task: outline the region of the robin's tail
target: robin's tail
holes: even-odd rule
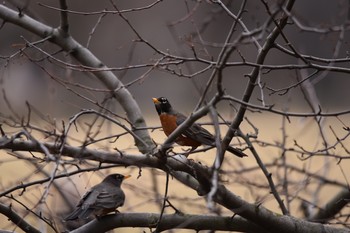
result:
[[[249,156],[247,155],[240,150],[230,146],[227,148],[227,152],[228,151],[233,154],[241,158]]]

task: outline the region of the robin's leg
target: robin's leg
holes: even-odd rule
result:
[[[177,154],[173,149],[175,148],[172,147],[168,149],[166,153],[167,155],[172,156],[176,155]]]
[[[171,153],[176,154],[173,150],[173,147],[163,147],[162,151],[162,155],[160,156],[168,156],[166,155],[172,156]],[[164,150],[165,148],[165,152]]]
[[[197,147],[191,147],[191,149],[190,149],[186,151],[185,150],[184,156],[188,157]]]

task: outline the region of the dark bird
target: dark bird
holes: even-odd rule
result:
[[[152,98],[159,116],[164,133],[168,136],[180,125],[185,121],[187,117],[173,109],[167,98],[163,97],[157,98]],[[180,136],[174,141],[181,146],[188,146],[192,147],[191,151],[192,151],[201,145],[215,146],[215,137],[208,131],[204,128],[198,124],[194,123],[191,126],[184,130]],[[239,157],[243,157],[248,156],[240,150],[229,146],[226,150]]]
[[[92,187],[83,197],[79,202],[75,209],[70,215],[65,218],[66,221],[71,220],[82,219],[86,219],[93,214],[96,217],[100,217],[116,210],[116,209],[124,204],[125,195],[121,187],[122,181],[130,177],[130,175],[124,176],[120,174],[111,174],[106,177],[102,182]]]

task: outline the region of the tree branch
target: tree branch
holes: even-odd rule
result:
[[[222,184],[218,189],[215,199],[216,202],[224,206],[228,209],[241,216],[251,221],[269,231],[279,233],[281,232],[286,233],[318,233],[322,232],[329,233],[349,233],[348,229],[340,229],[317,223],[313,223],[287,215],[278,215],[258,204],[251,204],[246,202],[228,190]]]
[[[191,160],[184,158],[180,160],[178,156],[173,156],[168,158],[165,165],[163,160],[158,159],[159,156],[121,154],[117,152],[114,153],[77,147],[65,146],[62,151],[62,155],[68,156],[85,160],[88,159],[105,163],[109,163],[120,164],[128,166],[150,167],[160,169],[171,174],[185,185],[196,190],[201,195],[207,194],[210,190],[210,171],[205,167]],[[338,229],[317,223],[311,223],[301,219],[297,219],[287,215],[283,216],[277,214],[267,209],[259,204],[251,204],[245,201],[241,198],[230,191],[224,185],[219,185],[217,192],[213,197],[213,200],[238,215],[272,232],[284,232],[288,233],[303,232],[347,232],[346,230]],[[35,141],[24,141],[19,139],[11,140],[5,137],[0,137],[0,149],[6,149],[41,152],[41,147]],[[58,146],[52,143],[41,143],[52,153],[58,150]]]
[[[258,54],[256,64],[263,64],[268,53],[273,46],[276,39],[279,35],[281,31],[287,23],[288,15],[285,14],[281,20],[278,26],[276,26],[267,38],[266,42],[262,47]],[[244,116],[247,109],[245,105],[241,105],[234,120],[230,126],[223,140],[222,145],[224,151],[226,150],[229,144],[234,136],[242,121]],[[242,101],[248,103],[251,97],[255,87],[255,84],[261,69],[260,67],[255,67],[249,75],[248,74],[249,80],[245,92],[243,96]],[[291,10],[295,0],[289,0],[286,4],[286,8],[289,12]]]
[[[282,30],[287,23],[288,15],[285,14],[278,25],[275,27],[268,37],[264,45],[263,45],[257,58],[257,64],[263,64],[267,55],[269,51],[273,46],[274,42],[280,34]],[[241,105],[236,116],[234,120],[230,126],[224,138],[222,143],[223,151],[226,150],[240,125],[243,120],[247,107],[245,105]],[[242,100],[244,102],[249,102],[252,94],[255,87],[255,84],[259,75],[261,71],[261,67],[255,67],[250,75],[248,75],[250,79],[249,80],[247,87]],[[288,211],[280,197],[277,192],[274,192],[274,196],[280,207],[283,213],[284,214],[288,214]],[[286,8],[289,12],[294,4],[294,0],[289,0],[286,4]],[[272,189],[274,189],[274,187],[272,179],[268,179],[270,184]],[[262,171],[267,175],[266,169]],[[255,157],[259,162],[259,159],[256,155]]]
[[[68,15],[66,11],[68,8],[66,0],[60,0],[60,9],[61,7],[60,15],[61,17],[60,28],[67,36],[69,32],[69,30]]]
[[[132,130],[145,142],[141,144],[140,140],[135,139],[136,145],[142,153],[146,153],[150,151],[154,148],[153,142],[149,135],[147,130],[145,130],[146,124],[139,107],[130,92],[126,89],[121,81],[110,71],[106,70],[107,67],[89,50],[84,47],[70,36],[62,32],[62,30],[48,26],[26,15],[21,15],[17,12],[0,4],[0,16],[5,22],[9,22],[17,25],[33,33],[42,38],[49,37],[51,42],[57,45],[66,51],[83,65],[90,69],[95,76],[110,90],[112,91],[115,97],[125,111],[129,120],[132,124]],[[144,146],[145,143],[148,146]]]
[[[15,212],[13,210],[11,207],[12,206],[7,206],[0,203],[0,213],[6,216],[11,221],[25,232],[30,233],[40,233],[40,231],[35,228],[29,223],[27,222]]]
[[[241,218],[237,217],[234,218],[230,217],[213,216],[201,215],[190,215],[168,214],[164,214],[159,223],[157,228],[159,232],[171,229],[192,229],[197,231],[204,230],[218,230],[227,231],[250,232],[260,232],[265,233],[264,229]],[[114,215],[108,215],[98,220],[94,220],[71,232],[72,233],[78,233],[89,232],[102,233],[116,228],[127,227],[136,227],[155,228],[160,215],[153,213],[119,213]]]
[[[344,207],[350,202],[350,193],[349,189],[342,189],[341,191],[325,204],[325,206],[320,209],[315,215],[308,219],[308,220],[323,223],[325,223],[330,219],[334,218],[335,215],[339,213],[342,209]]]

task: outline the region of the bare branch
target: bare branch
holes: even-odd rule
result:
[[[325,223],[334,218],[350,201],[350,193],[349,189],[343,189],[340,191],[330,200],[314,215],[309,218],[310,221]]]
[[[4,215],[11,221],[15,224],[25,232],[30,233],[39,233],[42,232],[35,228],[29,223],[21,217],[13,210],[11,206],[5,206],[5,205],[0,203],[0,213]]]
[[[57,29],[48,26],[25,15],[20,17],[16,12],[0,4],[0,17],[9,22],[13,23],[26,29],[43,38],[50,36],[50,41],[56,44],[69,53],[83,65],[96,69],[102,69],[101,71],[93,72],[94,75],[111,91],[115,97],[125,110],[128,117],[134,128],[145,127],[146,125],[140,109],[138,105],[130,93],[112,72],[103,70],[106,66],[88,50],[71,37],[64,35]],[[142,141],[135,139],[136,144],[139,148],[141,152],[145,152],[149,151],[154,147],[153,142],[149,136],[148,132],[145,130],[138,130],[134,132],[142,139]],[[145,143],[147,147],[144,146]]]
[[[173,214],[164,214],[159,223],[157,228],[159,232],[171,229],[192,229],[197,231],[204,230],[242,231],[247,232],[267,232],[265,230],[241,218],[237,218],[216,216],[195,215],[185,214],[187,215]],[[148,213],[119,213],[119,214],[107,216],[99,220],[95,220],[71,232],[74,233],[91,232],[102,233],[116,228],[125,227],[136,227],[155,228],[157,221],[160,217],[160,214]]]
[[[68,15],[66,11],[68,8],[66,0],[60,0],[60,4],[61,12],[60,10],[61,18],[60,29],[67,35],[68,35],[69,27],[68,19]]]
[[[180,181],[192,188],[195,187],[198,193],[203,193],[203,188],[210,186],[210,178],[208,170],[201,165],[190,160],[184,161],[179,161],[176,156],[167,158],[166,165],[158,159],[159,156],[150,157],[146,155],[130,155],[104,152],[96,150],[90,150],[85,147],[83,151],[79,148],[67,146],[63,150],[63,154],[69,156],[75,156],[78,158],[90,159],[106,163],[114,163],[118,164],[142,166],[158,168],[171,173],[174,171],[174,176],[183,176],[185,172],[199,181],[200,186],[196,185],[188,184],[188,182],[194,182],[187,178],[181,177]],[[240,216],[268,229],[274,232],[295,232],[296,226],[302,232],[319,232],[325,229],[329,232],[335,232],[335,228],[330,227],[319,224],[312,223],[299,219],[293,218],[287,215],[283,216],[277,215],[259,204],[251,204],[245,201],[231,192],[223,185],[219,185],[218,189],[213,198],[214,201]],[[40,150],[40,147],[35,143],[28,141],[25,142],[17,140],[8,143],[2,144],[0,139],[0,149],[5,149],[35,151]],[[44,144],[49,149],[55,151],[57,147],[49,143]],[[206,195],[210,190],[204,190]],[[340,233],[342,230],[337,229]]]
[[[277,26],[273,30],[267,39],[265,43],[259,51],[259,56],[258,54],[256,64],[263,64],[267,55],[269,51],[273,46],[274,42],[281,32],[281,30],[287,25],[288,16],[284,15]],[[243,120],[244,115],[246,111],[246,106],[242,105],[239,109],[235,118],[225,136],[222,143],[223,150],[225,151],[227,148]],[[244,95],[242,99],[243,102],[249,102],[254,89],[256,81],[259,75],[260,68],[257,67],[252,70],[251,74],[248,75],[249,79]],[[295,0],[290,0],[286,2],[286,8],[289,12],[292,8]]]

